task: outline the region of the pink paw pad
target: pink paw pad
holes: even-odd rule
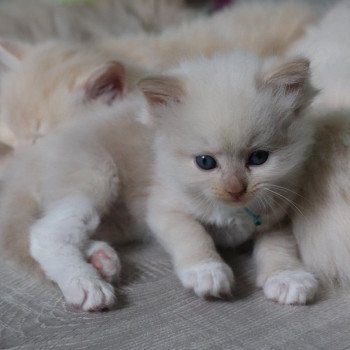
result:
[[[115,253],[114,249],[106,244],[106,247],[100,247],[97,249],[89,252],[88,260],[101,275],[105,280],[110,281],[118,277],[120,270],[120,262],[116,252]]]

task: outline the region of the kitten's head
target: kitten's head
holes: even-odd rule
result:
[[[137,68],[126,66],[115,60],[113,56],[100,50],[98,46],[88,47],[76,44],[72,45],[54,41],[33,46],[11,41],[0,40],[0,119],[3,124],[3,130],[7,131],[12,140],[7,141],[14,145],[20,143],[32,143],[66,121],[85,115],[91,115],[103,113],[106,108],[110,108],[115,101],[133,88],[141,73]]]
[[[139,84],[150,104],[158,134],[156,146],[158,173],[171,180],[168,186],[177,186],[201,202],[209,205],[218,202],[235,207],[248,206],[255,201],[267,206],[266,199],[274,191],[288,197],[288,193],[275,186],[290,187],[297,184],[299,174],[312,141],[312,128],[303,118],[303,111],[311,101],[313,89],[308,86],[309,62],[304,58],[275,59],[263,60],[245,53],[238,52],[197,61],[184,63],[176,70],[161,76],[145,78]]]

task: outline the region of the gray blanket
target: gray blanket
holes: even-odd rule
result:
[[[189,292],[183,289],[173,273],[168,257],[158,245],[153,243],[148,245],[135,245],[121,249],[123,268],[122,278],[117,288],[118,302],[114,310],[101,313],[85,313],[76,311],[66,305],[57,289],[51,286],[43,285],[26,275],[16,272],[10,267],[0,267],[0,349],[122,349],[187,349],[209,350],[218,349],[284,349],[316,349],[335,350],[350,349],[350,296],[343,293],[322,293],[312,306],[281,306],[265,299],[261,290],[254,287],[254,271],[251,259],[248,255],[238,255],[228,251],[223,254],[236,273],[237,283],[234,300],[229,302],[219,301],[212,302],[200,300]]]

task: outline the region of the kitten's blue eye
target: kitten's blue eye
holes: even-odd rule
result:
[[[253,166],[257,166],[262,164],[266,162],[269,156],[269,152],[267,151],[259,150],[250,154],[249,158],[248,159],[248,165]]]
[[[216,160],[212,156],[206,155],[198,155],[200,156],[196,156],[195,161],[196,159],[196,165],[197,163],[198,167],[204,170],[211,170],[215,168],[216,168],[217,164]]]

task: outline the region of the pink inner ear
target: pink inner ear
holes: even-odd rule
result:
[[[104,66],[99,68],[93,72],[84,85],[85,93],[88,100],[95,100],[100,99],[107,104],[111,104],[117,96],[122,95],[124,91],[125,87],[125,70],[122,64],[118,62],[113,61]]]

